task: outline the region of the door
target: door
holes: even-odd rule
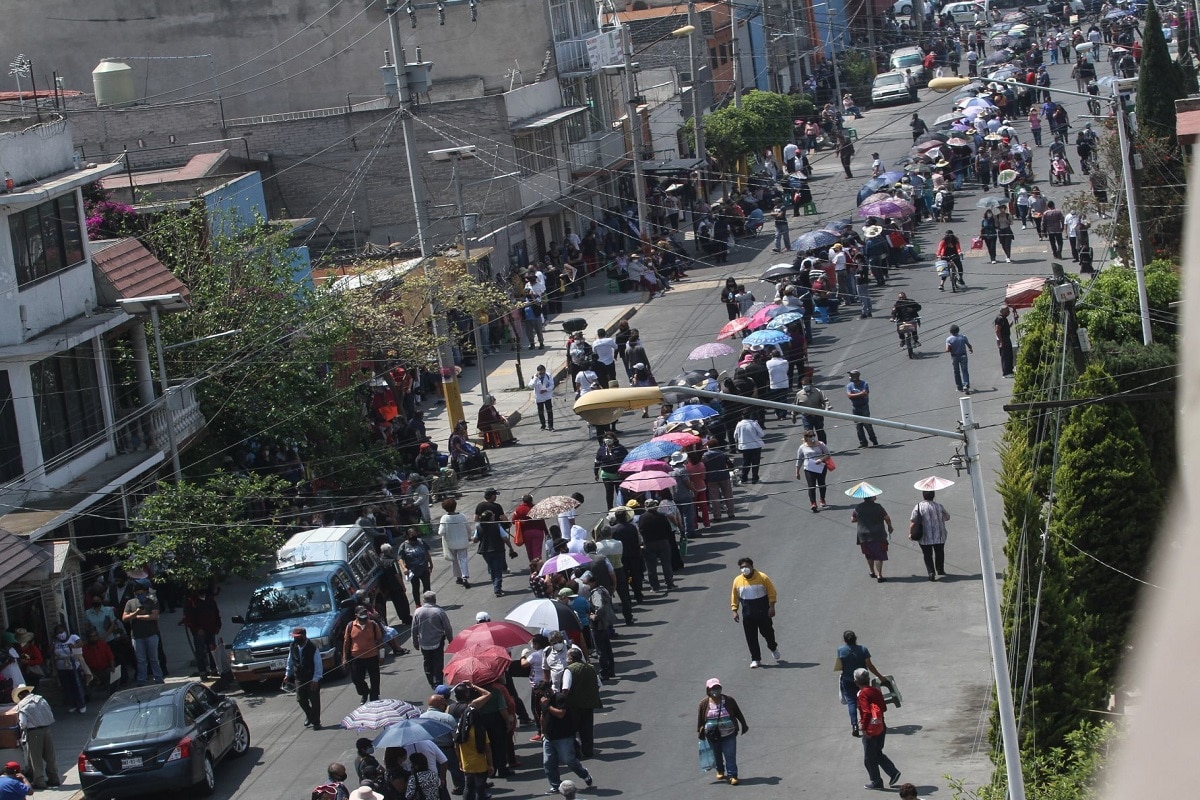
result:
[[[227,747],[230,737],[223,729],[218,711],[212,699],[205,695],[210,693],[203,685],[196,685],[186,691],[184,699],[185,718],[195,731],[195,737],[203,741],[207,752],[211,753],[214,761],[220,758]]]
[[[547,254],[547,246],[546,233],[544,228],[543,221],[539,220],[530,227],[534,235],[538,256],[539,263],[544,262]]]

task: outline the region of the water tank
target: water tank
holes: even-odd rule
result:
[[[106,106],[117,107],[133,105],[135,101],[135,87],[132,67],[122,62],[111,60],[103,60],[92,72],[94,92],[97,106],[102,107]]]

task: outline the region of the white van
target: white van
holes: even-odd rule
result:
[[[959,2],[947,3],[940,12],[943,17],[947,14],[951,15],[955,22],[961,25],[975,23],[977,13],[980,20],[986,20],[986,9],[983,3],[977,2]]]

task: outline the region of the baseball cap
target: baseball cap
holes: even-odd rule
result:
[[[486,622],[490,621],[490,615],[485,611],[479,611],[475,616],[475,620],[477,623]]]
[[[434,688],[434,693],[440,695],[444,697],[449,697],[452,687],[444,684],[440,684]]]
[[[560,589],[558,593],[558,597],[572,597],[576,596],[576,592],[569,587],[565,587]]]
[[[855,369],[848,371],[848,376],[857,376],[861,374],[859,370]]]
[[[714,687],[720,687],[721,683],[719,679],[714,677],[707,680],[706,683],[706,689],[710,689]]]
[[[4,769],[8,771],[20,771],[20,765],[18,762],[10,761],[5,763]]]

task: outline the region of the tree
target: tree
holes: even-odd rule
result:
[[[1030,753],[1022,761],[1027,800],[1096,800],[1102,796],[1102,777],[1111,744],[1117,739],[1116,728],[1108,723],[1097,725],[1085,722],[1065,736],[1061,745]],[[954,800],[1004,800],[1007,795],[1007,783],[1002,772],[994,783],[975,792],[967,790],[961,781],[951,778],[950,784]]]
[[[1087,329],[1091,338],[1116,342],[1141,341],[1140,310],[1136,277],[1133,268],[1126,266],[1109,266],[1091,281],[1084,296],[1078,305],[1079,324]],[[1178,312],[1170,306],[1180,298],[1180,280],[1177,267],[1166,259],[1156,259],[1145,265],[1145,276],[1154,341],[1173,344],[1178,334]]]
[[[186,588],[198,588],[231,576],[252,577],[283,542],[282,527],[275,524],[275,515],[284,507],[286,483],[277,477],[219,471],[201,483],[189,482],[162,485],[144,501],[130,525],[142,541],[133,541],[115,548],[115,556],[128,565],[153,563],[170,578]]]
[[[1173,145],[1176,140],[1176,118],[1175,101],[1187,96],[1185,78],[1178,65],[1171,57],[1168,46],[1162,32],[1161,18],[1154,1],[1146,4],[1145,22],[1142,31],[1142,53],[1137,86],[1136,113],[1140,126],[1148,127],[1151,135],[1169,139]]]
[[[791,97],[773,92],[751,91],[744,95],[741,107],[727,106],[704,118],[706,147],[727,166],[733,164],[743,157],[792,140],[795,102]]]

